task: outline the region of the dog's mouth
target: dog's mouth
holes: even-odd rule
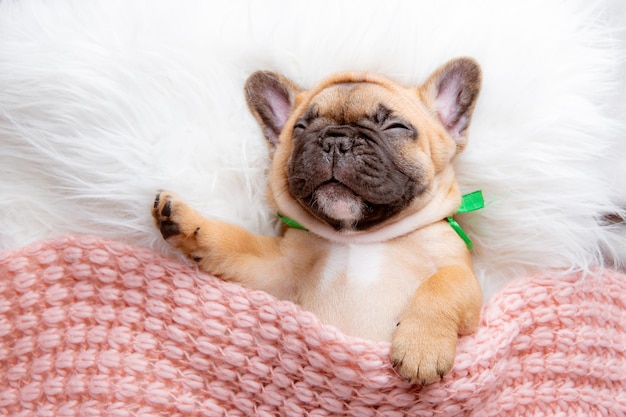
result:
[[[361,219],[366,208],[366,204],[363,199],[348,187],[337,180],[333,179],[321,184],[314,192],[312,196],[312,206],[316,208],[320,213],[327,217],[343,224],[354,224]]]
[[[404,197],[400,199],[380,203],[371,201],[357,190],[336,179],[334,178],[323,182],[314,189],[312,193],[297,199],[310,213],[338,231],[360,231],[367,230],[391,218],[408,205],[412,198],[421,193],[416,187],[409,188]]]

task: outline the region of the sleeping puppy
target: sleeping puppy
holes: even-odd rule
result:
[[[286,229],[281,237],[258,236],[232,224],[205,218],[169,192],[159,192],[153,204],[153,215],[164,238],[200,265],[201,270],[296,303],[347,334],[391,343],[391,360],[399,375],[412,382],[426,384],[444,376],[453,366],[458,334],[472,333],[477,327],[482,298],[466,244],[444,219],[454,214],[462,201],[451,160],[466,146],[468,127],[480,88],[481,74],[479,66],[472,59],[460,58],[448,62],[432,74],[422,86],[405,88],[382,76],[366,72],[337,73],[307,92],[280,74],[257,71],[248,78],[245,88],[248,104],[269,143],[272,160],[269,176],[269,198],[284,219],[293,219],[299,227]]]

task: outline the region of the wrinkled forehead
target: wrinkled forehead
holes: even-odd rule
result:
[[[312,96],[304,117],[328,117],[344,123],[356,122],[366,116],[373,118],[377,118],[389,116],[378,114],[382,111],[393,112],[403,101],[401,96],[384,86],[369,82],[340,82],[328,86]]]

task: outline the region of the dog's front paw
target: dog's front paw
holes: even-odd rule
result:
[[[153,205],[152,214],[157,226],[161,233],[162,237],[174,246],[180,249],[190,258],[196,261],[201,261],[199,236],[202,230],[203,219],[197,212],[188,206],[172,193],[164,191],[157,193]]]
[[[447,323],[443,320],[426,321],[418,318],[405,318],[399,323],[392,339],[391,352],[391,360],[396,371],[401,377],[412,383],[428,384],[440,379],[452,369],[454,361],[458,336],[456,326],[452,323]]]

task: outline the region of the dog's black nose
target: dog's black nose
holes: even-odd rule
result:
[[[343,154],[349,151],[352,147],[352,140],[347,137],[324,137],[321,143],[323,152],[328,153],[338,153]]]
[[[350,130],[342,127],[328,127],[322,132],[322,136],[320,138],[320,142],[323,152],[328,153],[338,153],[343,154],[347,152],[352,148],[354,140],[353,139]]]

